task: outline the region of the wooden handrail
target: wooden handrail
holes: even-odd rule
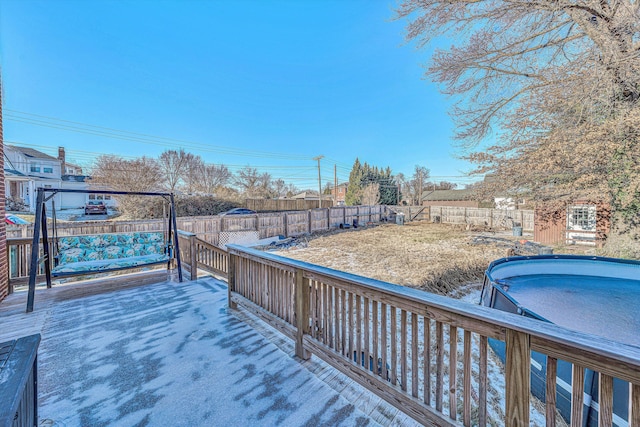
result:
[[[605,338],[573,331],[559,326],[417,290],[322,267],[235,245],[228,245],[229,263],[234,266],[233,275],[229,277],[230,306],[239,305],[249,309],[294,339],[298,356],[316,355],[421,422],[431,425],[471,425],[471,413],[477,414],[473,424],[484,425],[488,422],[487,405],[487,338],[494,338],[506,343],[505,396],[505,419],[497,421],[510,425],[529,425],[531,358],[532,350],[547,356],[549,370],[554,370],[558,359],[573,363],[575,373],[587,368],[599,373],[607,385],[612,377],[631,382],[629,402],[631,425],[637,425],[640,420],[640,348],[615,342]],[[547,401],[547,418],[555,418],[555,398]],[[581,398],[583,390],[577,380],[573,386],[573,395]],[[472,346],[479,354],[479,368],[471,359]],[[480,378],[476,391],[471,389],[471,375]],[[576,398],[576,412],[580,412],[581,399]],[[603,414],[607,415],[610,409],[605,401]],[[477,410],[472,412],[472,396]],[[460,413],[447,409],[460,407]],[[425,358],[433,363],[424,364]]]

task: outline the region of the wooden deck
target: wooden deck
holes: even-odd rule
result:
[[[294,357],[294,343],[260,320],[245,311],[227,310],[227,285],[210,277],[191,282],[166,281],[166,276],[148,274],[113,280],[101,280],[56,286],[51,289],[37,289],[34,313],[25,314],[26,292],[15,292],[0,304],[0,342],[35,333],[43,334],[39,357],[40,423],[70,426],[79,425],[165,425],[169,419],[172,425],[398,425],[418,425],[413,420],[317,358],[303,360]]]

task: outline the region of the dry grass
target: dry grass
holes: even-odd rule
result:
[[[365,229],[347,230],[312,238],[304,245],[281,251],[281,255],[331,268],[402,285],[426,290],[440,294],[451,295],[455,294],[461,285],[481,281],[484,271],[490,262],[505,255],[516,239],[504,235],[496,236],[486,233],[468,232],[450,225],[421,222],[414,222],[401,226],[389,224]],[[479,235],[486,236],[478,240]]]

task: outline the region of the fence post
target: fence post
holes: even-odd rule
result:
[[[289,237],[288,222],[288,216],[286,212],[285,211],[283,219],[284,225],[284,233],[285,237]]]
[[[228,255],[228,274],[227,278],[228,288],[228,305],[230,309],[237,309],[237,305],[232,299],[232,292],[235,292],[236,278],[236,268],[237,256],[229,250]]]
[[[528,334],[509,329],[506,329],[506,357],[505,384],[506,412],[505,417],[506,425],[517,427],[521,426],[525,427],[529,425],[530,389],[530,371],[531,359],[530,338]]]
[[[312,211],[310,210],[308,210],[308,233],[311,234],[312,230]]]
[[[331,226],[330,228],[330,208],[328,208],[326,209],[327,215],[327,230],[330,230]]]
[[[295,270],[295,305],[296,325],[297,331],[296,335],[295,352],[296,356],[304,360],[310,359],[310,353],[304,349],[304,335],[309,335],[309,311],[310,299],[309,280],[304,278],[303,270],[299,268]]]
[[[196,234],[191,233],[189,237],[189,241],[190,263],[190,280],[197,280],[198,262],[198,258],[196,240]]]

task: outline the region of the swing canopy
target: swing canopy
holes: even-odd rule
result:
[[[161,264],[166,264],[169,270],[174,259],[177,263],[179,281],[182,277],[174,198],[172,193],[131,192],[38,188],[29,280],[29,292],[27,304],[27,312],[32,311],[35,291],[35,283],[39,265],[44,262],[44,267],[47,287],[51,288],[51,278],[104,273]],[[167,203],[169,207],[162,230],[156,231],[143,231],[120,233],[96,233],[87,235],[58,237],[54,196],[59,193],[81,193],[162,197]],[[52,233],[51,242],[47,222],[47,203],[51,199]],[[42,236],[43,257],[39,257],[40,236]]]

